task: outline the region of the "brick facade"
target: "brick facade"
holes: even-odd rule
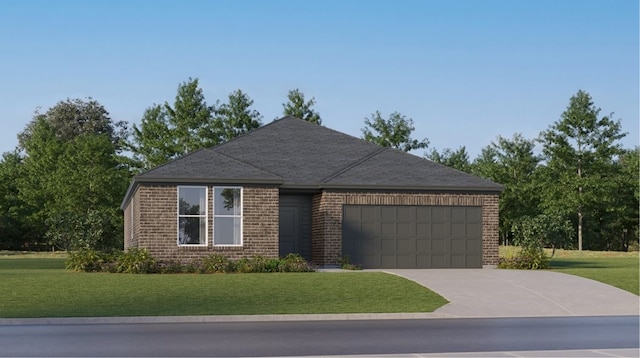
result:
[[[243,188],[243,243],[241,247],[213,246],[213,186],[208,186],[208,241],[206,246],[177,246],[177,197],[178,193],[176,185],[139,185],[125,209],[125,249],[132,247],[146,248],[154,257],[160,261],[175,260],[184,262],[203,257],[216,253],[232,259],[246,258],[256,255],[267,257],[278,257],[279,222],[278,217],[279,193],[276,187],[260,187],[248,186]],[[133,210],[133,220],[131,220],[131,210]]]
[[[279,250],[279,189],[274,187],[247,186],[243,188],[243,247],[214,247],[212,238],[213,226],[213,186],[208,186],[208,242],[206,246],[177,246],[177,185],[139,185],[125,209],[125,248],[134,247],[144,247],[158,260],[172,260],[187,261],[216,253],[223,255],[231,259],[236,259],[260,255],[266,257],[277,257]],[[417,192],[395,193],[351,192],[325,191],[312,197],[312,260],[316,265],[336,265],[342,255],[342,210],[344,205],[409,205],[448,206],[475,206],[482,207],[483,234],[483,265],[496,265],[498,260],[498,194],[421,193]]]

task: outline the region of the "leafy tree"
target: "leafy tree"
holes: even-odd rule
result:
[[[376,111],[370,118],[365,118],[365,128],[362,129],[363,139],[375,143],[384,147],[391,147],[402,150],[406,152],[413,150],[427,148],[429,142],[427,139],[419,140],[411,138],[411,133],[415,130],[412,119],[408,119],[403,115],[398,112],[393,112],[387,120],[383,119],[380,112]]]
[[[135,144],[131,144],[134,159],[139,162],[138,166],[145,169],[149,169],[161,165],[178,156],[179,152],[176,139],[172,134],[164,106],[154,104],[154,105],[146,109],[141,121],[140,128],[133,124],[133,140]]]
[[[616,194],[613,190],[615,186],[613,179],[615,175],[614,159],[623,152],[618,141],[627,134],[622,133],[620,121],[611,120],[612,115],[600,117],[601,109],[595,106],[590,95],[581,89],[577,94],[571,97],[568,107],[561,115],[560,119],[550,126],[548,130],[542,132],[539,139],[543,146],[543,153],[546,164],[544,168],[545,186],[543,193],[543,204],[545,211],[562,213],[568,217],[573,216],[576,221],[578,244],[578,249],[582,251],[585,229],[585,221],[596,225],[598,208],[614,205],[612,199]],[[593,231],[597,226],[592,225],[589,240],[590,246],[598,245],[596,236]]]
[[[472,173],[502,184],[505,188],[500,198],[500,234],[502,243],[507,243],[512,236],[512,226],[522,217],[534,217],[540,214],[539,204],[540,200],[538,184],[538,166],[541,159],[534,154],[535,141],[524,138],[521,134],[515,134],[510,140],[500,136],[488,146],[483,148],[480,156],[472,163]]]
[[[437,163],[459,170],[465,172],[471,172],[471,165],[468,154],[465,147],[463,146],[454,151],[449,148],[445,148],[442,152],[438,152],[435,148],[425,155],[427,159],[429,159]]]
[[[638,229],[640,200],[639,202],[640,183],[638,175],[640,171],[640,146],[633,149],[625,150],[614,163],[615,174],[613,175],[612,192],[608,197],[607,205],[598,206],[594,212],[594,216],[597,223],[593,231],[604,239],[596,248],[600,249],[628,251],[632,242],[638,243],[639,234]]]
[[[66,109],[68,102],[59,103],[44,114],[36,113],[34,119],[20,136],[21,149],[25,155],[23,162],[23,174],[17,182],[19,198],[31,214],[27,219],[30,227],[39,233],[39,237],[53,237],[61,221],[69,221],[68,218],[99,217],[103,228],[98,241],[104,246],[119,247],[122,242],[122,214],[118,209],[118,204],[125,192],[130,174],[124,160],[118,153],[120,140],[116,141],[110,133],[114,133],[118,124],[111,121],[106,110],[97,103],[92,103],[97,110],[92,112],[93,117],[75,116],[76,111]],[[82,126],[84,122],[106,123],[102,126]],[[66,234],[71,234],[77,227],[66,226]],[[77,236],[89,235],[86,230],[72,233]],[[82,131],[66,131],[59,128],[82,128]],[[76,100],[80,111],[85,107],[85,102]],[[58,123],[67,123],[69,126],[61,127]],[[66,110],[62,111],[57,106],[63,106]],[[74,245],[63,245],[65,249]],[[79,120],[82,124],[73,124]]]
[[[4,153],[0,162],[0,249],[11,250],[25,249],[27,248],[36,249],[37,241],[37,234],[30,230],[27,219],[31,214],[20,199],[19,194],[18,180],[24,175],[24,171],[23,158],[17,150]]]
[[[261,121],[262,117],[258,111],[251,109],[254,101],[245,93],[240,90],[236,90],[228,95],[228,102],[221,105],[216,112],[217,117],[215,123],[215,132],[217,136],[218,143],[223,143],[251,130],[259,127],[262,125]]]
[[[309,101],[305,102],[305,95],[296,88],[296,89],[288,91],[288,101],[285,105],[283,102],[284,111],[282,112],[285,116],[289,115],[320,125],[322,124],[320,115],[311,108],[316,102],[313,96]]]
[[[142,169],[148,169],[165,163],[180,156],[201,148],[210,147],[220,143],[219,135],[216,128],[216,123],[214,119],[215,106],[208,106],[205,100],[203,92],[198,83],[198,79],[189,78],[189,80],[179,84],[173,106],[166,102],[162,105],[155,104],[145,110],[140,126],[133,125],[133,137],[129,147]]]
[[[179,85],[176,97],[172,107],[166,101],[164,106],[169,122],[172,127],[171,135],[175,138],[178,153],[183,154],[218,144],[219,142],[214,129],[215,125],[213,118],[215,111],[215,106],[208,106],[205,100],[203,92],[198,83],[198,79],[189,78],[189,80]]]
[[[118,152],[122,150],[128,134],[126,123],[122,121],[114,122],[110,119],[108,113],[103,106],[96,101],[89,97],[86,101],[81,99],[69,99],[59,102],[44,114],[40,113],[36,111],[34,118],[18,136],[20,147],[24,148],[26,144],[30,139],[38,123],[38,118],[46,118],[47,123],[55,137],[63,141],[72,139],[79,135],[87,133],[105,135],[110,141]]]

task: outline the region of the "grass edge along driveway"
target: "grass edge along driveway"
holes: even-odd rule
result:
[[[199,274],[175,274],[147,275],[71,272],[64,269],[64,259],[54,258],[28,258],[0,259],[0,314],[0,318],[79,317],[218,315],[301,314],[354,313],[394,313],[431,312],[448,303],[444,298],[417,283],[398,276],[379,272],[224,274],[203,275]]]

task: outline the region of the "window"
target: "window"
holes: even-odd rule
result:
[[[242,192],[241,188],[235,187],[214,187],[214,227],[213,231],[214,245],[223,246],[242,246],[242,203],[241,196]]]
[[[178,189],[178,245],[194,245],[207,246],[207,187],[181,186]]]

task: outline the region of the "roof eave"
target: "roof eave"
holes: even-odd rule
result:
[[[456,187],[448,186],[411,186],[389,185],[354,185],[332,184],[323,184],[319,187],[322,189],[341,190],[357,190],[359,191],[366,190],[415,191],[451,192],[472,192],[495,193],[500,194],[504,189],[504,187],[500,185],[492,186],[454,186]]]
[[[121,210],[124,210],[132,195],[140,184],[215,184],[238,185],[270,185],[279,186],[283,184],[285,180],[279,179],[259,179],[237,178],[232,179],[226,178],[213,178],[163,177],[135,177],[132,180],[130,185],[120,206]]]

